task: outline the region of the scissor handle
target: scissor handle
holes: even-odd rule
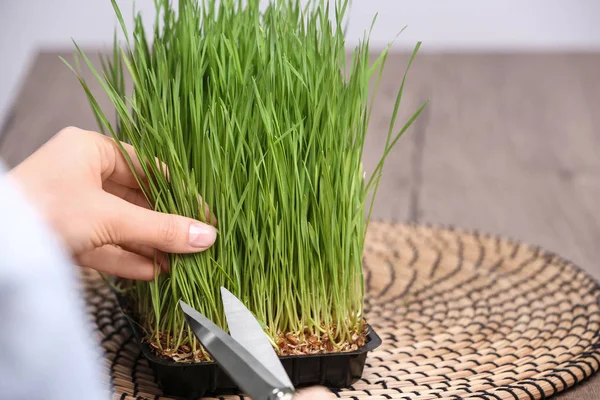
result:
[[[285,388],[283,389],[275,389],[271,395],[270,395],[268,400],[293,400],[294,394],[295,396],[295,391]]]

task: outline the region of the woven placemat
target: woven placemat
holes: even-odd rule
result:
[[[467,398],[490,399],[539,399],[561,392],[595,373],[600,368],[600,288],[597,283],[573,264],[550,252],[493,236],[461,232],[446,228],[373,222],[370,226],[364,261],[368,296],[366,301],[367,319],[383,340],[383,345],[369,355],[363,376],[353,387],[335,392],[342,398],[367,399],[456,399]],[[108,377],[113,384],[113,399],[164,399],[151,371],[141,354],[109,288],[93,272],[84,273],[88,308],[106,355]]]

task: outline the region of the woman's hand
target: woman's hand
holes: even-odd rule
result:
[[[216,236],[215,228],[207,224],[180,216],[151,211],[117,144],[110,138],[98,133],[71,127],[63,130],[9,173],[12,177],[39,210],[47,222],[57,233],[78,264],[111,274],[133,279],[151,280],[154,275],[153,257],[158,250],[159,259],[165,260],[162,252],[187,253],[204,251],[214,243]],[[123,143],[136,168],[138,175],[143,177],[143,172],[132,147]]]
[[[324,388],[320,387],[312,387],[305,389],[299,390],[295,397],[294,395],[294,400],[322,400],[335,399],[336,397],[332,392]]]

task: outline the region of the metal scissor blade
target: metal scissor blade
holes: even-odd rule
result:
[[[211,321],[183,301],[180,301],[180,305],[190,326],[199,340],[206,349],[215,359],[221,367],[241,389],[253,399],[259,400],[264,399],[270,399],[275,390],[282,389],[282,385],[276,377],[259,362],[239,343]]]
[[[225,314],[231,336],[243,346],[260,362],[279,379],[283,385],[289,388],[294,387],[290,379],[264,331],[254,316],[243,304],[240,300],[225,288],[221,286],[221,292]]]

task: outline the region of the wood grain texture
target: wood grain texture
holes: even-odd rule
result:
[[[446,224],[504,235],[554,251],[578,264],[597,280],[600,276],[600,148],[600,54],[451,54],[429,55],[421,54],[417,58],[409,76],[398,126],[428,97],[431,102],[425,113],[400,141],[386,167],[375,207],[374,218],[401,221],[409,220],[437,224]],[[29,71],[0,138],[0,157],[11,167],[24,159],[63,127],[72,125],[87,129],[96,129],[95,121],[77,80],[55,53],[40,53]],[[408,59],[406,55],[398,54],[390,57],[376,101],[364,160],[367,174],[372,170],[383,146],[395,95]],[[595,377],[556,398],[590,400],[600,398],[600,377]],[[100,94],[98,85],[93,83],[92,90]],[[107,98],[101,97],[102,105],[108,107]]]

